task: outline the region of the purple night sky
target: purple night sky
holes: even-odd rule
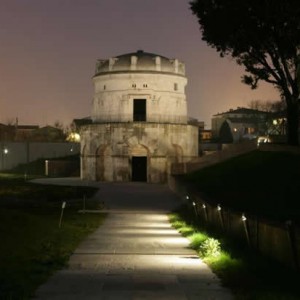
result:
[[[212,115],[240,106],[246,106],[252,100],[279,100],[279,95],[272,85],[261,84],[255,92],[239,81],[243,70],[228,58],[220,58],[216,51],[210,48],[202,41],[197,20],[189,8],[189,0],[0,0],[0,123],[14,122],[17,117],[20,124],[53,125],[56,120],[68,126],[74,118],[86,117],[90,115],[93,92],[92,77],[94,73],[96,60],[136,51],[140,49],[146,52],[152,52],[171,58],[177,58],[185,62],[188,85],[186,90],[189,116],[193,117],[205,122],[205,128],[210,129]]]

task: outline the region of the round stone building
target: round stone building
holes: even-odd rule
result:
[[[187,162],[198,155],[198,126],[188,125],[186,96],[185,89],[187,82],[184,63],[176,59],[170,59],[160,55],[140,51],[97,61],[95,74],[93,78],[94,88],[94,93],[91,117],[91,123],[81,127],[81,178],[99,181],[142,181],[154,183],[166,182],[170,167],[173,162]]]

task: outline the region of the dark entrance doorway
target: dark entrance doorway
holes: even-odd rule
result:
[[[146,99],[134,99],[134,101],[133,106],[134,104],[133,111],[133,121],[146,121]]]
[[[132,156],[132,181],[138,181],[147,182],[147,157]]]

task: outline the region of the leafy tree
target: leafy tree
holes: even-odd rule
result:
[[[253,89],[257,88],[259,81],[261,80],[274,85],[280,92],[282,98],[286,102],[287,114],[288,143],[292,145],[299,145],[299,126],[300,84],[300,0],[195,0],[190,2],[190,7],[193,13],[197,16],[203,40],[210,46],[220,53],[221,57],[230,56],[234,58],[239,65],[244,65],[246,74],[242,77],[242,81]]]
[[[280,113],[285,116],[286,107],[286,103],[282,100],[276,101],[267,101],[257,100],[253,100],[248,103],[248,107],[251,109],[268,112],[279,113]]]

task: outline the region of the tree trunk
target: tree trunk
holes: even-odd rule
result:
[[[299,144],[299,106],[298,101],[293,99],[289,99],[290,101],[287,100],[287,132],[288,144],[291,145],[298,146]]]

